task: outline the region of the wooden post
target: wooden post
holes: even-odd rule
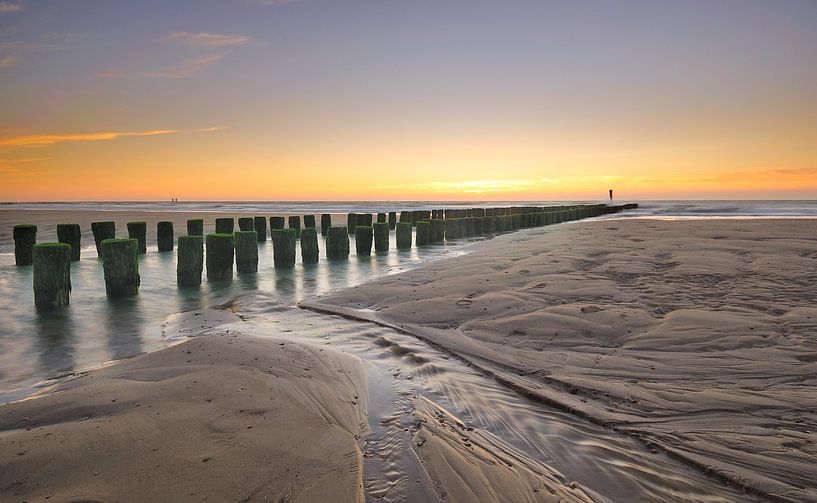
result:
[[[336,259],[343,259],[348,258],[350,245],[349,244],[348,231],[346,227],[329,227],[327,234],[327,258],[331,260]]]
[[[267,221],[265,217],[261,216],[257,216],[253,218],[254,226],[254,230],[256,231],[257,235],[258,242],[266,242],[267,238]]]
[[[429,220],[418,220],[416,230],[416,244],[418,247],[428,245],[431,243],[431,224]]]
[[[316,220],[315,215],[304,215],[303,219],[304,221],[304,228],[316,228]]]
[[[103,222],[92,222],[91,227],[94,238],[97,253],[97,257],[101,258],[102,254],[101,249],[101,243],[106,239],[111,239],[115,238],[115,222],[111,221],[105,221]]]
[[[295,232],[295,238],[297,239],[300,235],[301,227],[301,223],[300,216],[289,216],[288,219],[289,228]]]
[[[388,223],[384,222],[377,222],[373,224],[374,247],[377,252],[384,252],[389,250],[389,236],[390,232]]]
[[[113,297],[120,297],[136,295],[140,286],[139,263],[138,265],[139,244],[138,240],[133,238],[125,239],[113,239],[105,239],[101,244],[104,275],[107,295]]]
[[[353,235],[355,233],[355,229],[358,224],[358,215],[355,213],[347,213],[347,230],[349,235]]]
[[[281,268],[292,268],[295,264],[296,233],[295,229],[290,228],[286,229],[275,229],[272,234],[274,266],[276,269]]]
[[[127,226],[129,238],[137,240],[138,244],[138,248],[139,254],[146,254],[146,222],[128,222]]]
[[[215,234],[232,234],[234,231],[234,227],[235,223],[234,218],[215,218]]]
[[[328,229],[332,226],[331,214],[321,214],[321,235],[325,237],[328,233]]]
[[[275,216],[270,218],[270,231],[284,229],[286,221],[284,217],[279,217]]]
[[[233,275],[234,251],[234,234],[230,233],[213,233],[206,236],[206,262],[207,276],[208,280],[222,280],[231,279]]]
[[[81,230],[79,224],[57,224],[57,234],[58,242],[67,244],[71,246],[71,261],[79,261],[81,254]]]
[[[254,230],[246,231],[242,231],[234,232],[236,270],[238,274],[253,273],[257,272],[258,264],[258,238],[257,234]]]
[[[177,268],[177,284],[181,286],[192,286],[201,284],[204,257],[203,252],[204,237],[197,235],[191,235],[187,236],[179,236],[178,241]]]
[[[159,252],[166,252],[173,251],[174,245],[174,232],[173,223],[168,221],[157,222],[157,247]]]
[[[394,230],[396,228],[397,218],[396,212],[393,211],[388,213],[388,218],[389,228],[390,230]]]
[[[362,225],[357,226],[355,231],[356,251],[358,256],[367,256],[371,255],[373,236],[373,227]]]
[[[410,222],[398,222],[396,229],[396,245],[399,250],[410,249],[412,245],[412,226]]]
[[[204,224],[204,219],[188,219],[187,222],[187,236],[203,236]]]
[[[303,264],[314,264],[319,262],[319,248],[316,228],[313,226],[304,228],[301,232],[300,241],[301,255]]]
[[[67,243],[43,243],[33,245],[32,250],[33,274],[33,283],[35,306],[39,308],[51,308],[69,305],[70,300],[71,284],[70,269],[72,246]]]
[[[242,217],[238,219],[239,231],[254,231],[254,219],[251,217]]]

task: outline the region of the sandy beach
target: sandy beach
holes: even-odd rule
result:
[[[309,307],[378,322],[412,333],[491,373],[500,381],[528,395],[642,439],[651,448],[662,449],[714,475],[772,499],[788,501],[817,500],[813,466],[817,458],[815,374],[817,358],[817,298],[813,286],[817,280],[817,219],[720,220],[616,220],[566,225],[516,232],[475,246],[472,254],[373,282],[303,304]]]
[[[815,457],[817,318],[813,288],[817,275],[817,220],[696,220],[672,221],[631,219],[583,222],[519,231],[472,245],[472,252],[301,303],[303,307],[385,325],[420,338],[522,394],[638,439],[649,450],[667,453],[704,472],[774,501],[817,500],[817,489],[811,473]],[[371,427],[366,363],[349,353],[295,341],[270,326],[268,337],[259,338],[216,327],[176,345],[75,376],[33,398],[0,406],[0,499],[4,501],[127,501],[135,494],[147,501],[364,501],[364,439]],[[435,499],[447,501],[590,501],[597,499],[547,465],[516,452],[492,434],[466,424],[427,399],[415,395],[407,432],[421,471],[416,478]]]

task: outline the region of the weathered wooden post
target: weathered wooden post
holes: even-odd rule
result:
[[[257,216],[253,218],[254,228],[255,232],[256,230],[258,242],[266,242],[267,238],[267,221],[265,217],[261,216]]]
[[[371,227],[373,222],[373,216],[371,213],[367,213],[362,215],[362,220],[358,217],[359,223],[359,224]]]
[[[388,213],[388,220],[389,228],[390,230],[394,230],[396,228],[397,218],[396,212],[393,211]]]
[[[203,236],[204,232],[204,219],[188,219],[187,222],[187,236]]]
[[[215,234],[233,234],[234,228],[235,223],[234,218],[215,218]]]
[[[304,221],[304,228],[316,228],[316,220],[315,215],[304,215],[303,219]]]
[[[204,262],[203,246],[204,240],[203,236],[197,235],[191,235],[187,236],[179,236],[178,241],[177,268],[177,284],[181,286],[193,286],[201,284],[202,274]]]
[[[483,234],[482,223],[482,217],[472,217],[474,229],[474,235],[476,236],[480,236]]]
[[[71,261],[79,261],[81,254],[81,230],[79,224],[57,224],[57,239],[59,243],[64,243],[71,246]]]
[[[137,240],[138,244],[138,248],[139,254],[145,254],[147,249],[146,246],[146,222],[128,222],[127,226],[129,238]]]
[[[444,220],[443,220],[445,227],[445,240],[447,241],[455,239],[459,237],[458,232],[459,228],[457,220],[453,218],[449,218]]]
[[[356,251],[358,256],[367,256],[371,255],[373,236],[373,227],[362,225],[357,226],[355,231]]]
[[[432,228],[432,242],[437,243],[443,243],[445,240],[445,221],[441,219],[435,219],[431,220]]]
[[[65,306],[69,304],[70,300],[71,284],[70,269],[72,246],[67,243],[42,243],[32,245],[33,283],[35,306],[39,308],[49,308]]]
[[[350,246],[349,242],[348,231],[346,227],[329,227],[327,234],[327,258],[331,260],[334,259],[343,259],[348,258]]]
[[[257,272],[258,262],[258,239],[257,234],[254,230],[246,231],[242,231],[234,232],[236,270],[238,274],[251,273]]]
[[[106,239],[111,239],[115,238],[115,222],[111,221],[105,221],[103,222],[92,222],[91,227],[94,238],[97,253],[97,257],[101,258],[102,254],[101,249],[101,243]]]
[[[374,247],[377,252],[389,251],[389,224],[385,222],[377,222],[373,224]]]
[[[400,212],[399,218],[399,222],[402,223],[411,223],[411,212],[405,210]]]
[[[239,231],[254,231],[254,219],[251,217],[241,217],[238,219]]]
[[[412,245],[412,226],[410,222],[398,222],[396,229],[396,243],[398,250],[410,249]]]
[[[328,229],[332,226],[331,214],[321,214],[321,235],[325,237],[328,233]]]
[[[296,230],[291,228],[285,229],[277,229],[272,232],[274,268],[291,268],[295,266],[296,242]]]
[[[426,220],[417,220],[416,237],[416,246],[425,246],[431,244],[431,225],[430,221]]]
[[[314,264],[319,262],[319,249],[317,233],[317,229],[313,226],[304,228],[301,232],[300,241],[301,255],[303,264]]]
[[[101,244],[104,275],[107,295],[113,297],[120,297],[137,295],[140,284],[140,278],[138,261],[139,247],[139,241],[133,238],[125,239],[113,239],[105,239]]]
[[[270,231],[284,229],[286,221],[284,217],[279,217],[275,216],[270,218]]]
[[[300,216],[294,215],[296,216],[288,216],[288,222],[289,228],[295,231],[295,238],[298,238],[300,236],[301,228],[301,221]]]
[[[378,212],[380,213],[377,213],[377,223],[383,223],[387,222],[387,214],[382,212]]]
[[[234,251],[234,233],[215,233],[206,235],[206,262],[207,276],[208,280],[222,280],[231,279],[233,275]]]
[[[355,233],[355,229],[358,224],[358,215],[355,213],[347,213],[347,230],[349,235],[353,235]]]
[[[174,232],[173,223],[168,221],[157,222],[157,247],[159,252],[166,252],[173,251],[174,245]]]
[[[416,227],[417,222],[420,218],[420,211],[418,210],[412,210],[409,215],[410,221],[412,225],[412,227]]]

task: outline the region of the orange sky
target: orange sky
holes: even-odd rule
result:
[[[746,1],[741,12],[704,2],[696,9],[631,3],[582,9],[571,3],[522,1],[513,9],[488,1],[403,4],[361,2],[352,6],[314,0],[249,3],[230,8],[216,1],[118,5],[102,2],[92,8],[102,25],[61,2],[17,3],[0,14],[0,201],[96,200],[475,200],[603,199],[610,187],[622,198],[814,198],[817,194],[817,36],[813,27],[817,6]]]

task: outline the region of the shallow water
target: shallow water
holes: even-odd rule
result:
[[[162,322],[176,313],[218,306],[246,291],[275,296],[278,301],[292,305],[306,297],[320,295],[334,289],[355,286],[383,275],[401,272],[425,262],[463,253],[461,247],[469,241],[463,240],[453,245],[440,245],[407,251],[397,251],[392,232],[391,251],[358,258],[354,252],[354,238],[350,239],[352,252],[348,260],[327,262],[322,254],[320,264],[303,266],[298,249],[296,268],[289,270],[276,270],[273,266],[271,242],[259,243],[259,269],[257,274],[237,275],[230,281],[208,282],[205,273],[200,287],[177,287],[175,279],[176,253],[150,251],[139,258],[141,284],[138,296],[115,299],[106,297],[102,266],[92,246],[83,249],[83,259],[71,265],[72,289],[70,306],[63,309],[44,311],[34,309],[31,267],[15,267],[12,254],[0,254],[0,297],[4,306],[0,313],[0,403],[25,397],[52,378],[107,362],[158,349],[169,343],[162,332]]]
[[[641,442],[524,397],[447,354],[431,347],[411,336],[380,326],[307,311],[278,304],[273,298],[260,295],[244,295],[231,302],[231,308],[244,319],[221,328],[257,336],[281,337],[312,344],[323,344],[359,357],[368,363],[370,399],[369,408],[370,434],[363,439],[365,487],[370,501],[429,501],[428,484],[415,483],[425,477],[411,448],[413,399],[419,395],[449,411],[468,425],[493,434],[505,449],[529,460],[532,465],[547,465],[564,475],[566,484],[575,481],[598,501],[754,501],[752,497],[662,453],[649,451]]]

